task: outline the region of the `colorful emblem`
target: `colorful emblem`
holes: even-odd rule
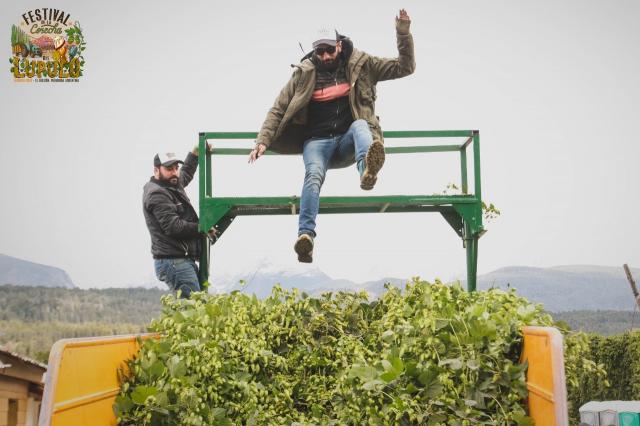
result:
[[[84,60],[83,53],[86,47],[86,43],[79,22],[72,20],[70,14],[62,10],[50,8],[33,9],[24,13],[18,25],[12,25],[11,37],[12,55],[10,59],[11,71],[15,81],[22,82],[40,82],[79,81],[83,74]]]

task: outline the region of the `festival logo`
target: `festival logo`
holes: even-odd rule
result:
[[[10,59],[11,66],[11,72],[16,82],[78,82],[83,75],[84,59],[83,55],[86,45],[80,24],[77,20],[73,20],[70,14],[62,10],[47,8],[26,11],[18,25],[12,25],[11,37],[12,55]]]

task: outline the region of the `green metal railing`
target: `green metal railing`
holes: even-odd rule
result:
[[[340,196],[320,197],[320,214],[335,213],[439,212],[462,239],[466,251],[467,269],[467,286],[469,291],[475,291],[476,284],[478,249],[478,239],[483,234],[480,167],[479,134],[478,130],[450,130],[448,131],[392,131],[384,132],[385,139],[400,138],[453,138],[462,139],[462,143],[446,145],[385,147],[385,153],[390,154],[445,152],[459,152],[460,158],[461,186],[462,195],[396,195],[374,196]],[[200,265],[200,280],[204,287],[208,286],[210,246],[206,231],[214,226],[219,230],[218,238],[210,241],[214,244],[237,216],[298,214],[299,210],[299,196],[281,197],[213,197],[212,190],[211,155],[249,155],[251,150],[239,148],[215,148],[207,153],[206,146],[208,140],[255,140],[258,134],[254,132],[213,132],[199,134],[199,201],[200,219],[199,228],[203,235],[203,247]],[[474,192],[470,195],[467,176],[467,148],[473,144],[473,162]],[[266,150],[265,155],[279,155]]]

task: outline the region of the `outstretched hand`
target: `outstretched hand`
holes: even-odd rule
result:
[[[258,158],[262,156],[266,150],[266,146],[263,144],[257,144],[251,152],[249,156],[249,158],[248,162],[251,163],[255,162]]]
[[[400,9],[399,14],[400,15],[396,16],[396,22],[399,21],[406,21],[410,22],[411,21],[409,16],[406,10],[404,9]]]

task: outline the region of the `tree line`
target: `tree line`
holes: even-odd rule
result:
[[[3,285],[0,289],[0,346],[20,354],[43,362],[47,362],[49,350],[55,341],[64,338],[98,336],[145,332],[148,324],[161,313],[160,297],[168,292],[164,290],[138,288],[76,289]],[[640,315],[625,311],[570,311],[551,314],[556,321],[561,321],[573,330],[606,335],[619,334],[629,330],[632,324],[639,329]]]

